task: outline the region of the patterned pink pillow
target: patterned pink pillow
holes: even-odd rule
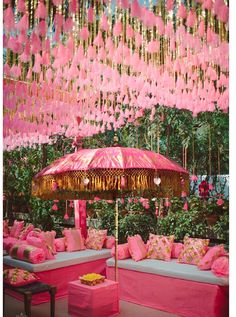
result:
[[[128,237],[128,243],[129,251],[133,260],[136,261],[142,260],[142,259],[146,258],[147,254],[147,250],[145,245],[140,235],[134,235],[136,236]]]
[[[189,264],[198,265],[200,261],[206,253],[208,244],[209,244],[209,239],[202,239],[185,237],[184,240],[184,248],[182,252],[180,254],[178,258],[178,262],[180,263],[184,263]]]
[[[173,243],[171,254],[171,258],[177,259],[184,248],[184,244],[182,243]]]
[[[66,250],[65,242],[65,238],[58,238],[54,240],[54,244],[57,252],[62,252]]]
[[[5,238],[9,236],[9,232],[8,221],[10,220],[6,219],[4,220],[3,221],[3,237]]]
[[[23,229],[24,225],[24,221],[19,221],[15,220],[12,227],[11,228],[10,232],[10,236],[18,239],[19,236],[22,229]]]
[[[129,258],[131,258],[131,255],[130,255],[128,243],[124,243],[126,244],[122,244],[118,245],[117,250],[118,255],[118,259],[121,260]],[[111,250],[112,257],[113,256],[115,256],[115,246],[113,246]]]
[[[30,231],[28,235],[27,236],[26,240],[28,244],[42,249],[44,253],[47,260],[54,259],[55,259],[53,249],[49,241],[50,239],[44,232],[37,228],[33,229],[35,230]],[[55,236],[55,230],[54,232],[54,238]]]
[[[81,233],[81,229],[77,229],[73,228],[74,229],[69,228],[71,229],[64,229],[63,232],[62,232],[65,237],[65,239],[66,251],[69,252],[78,251],[86,249],[85,245],[84,244],[84,240]]]
[[[101,250],[103,246],[105,240],[107,236],[107,230],[99,230],[91,228],[89,228],[88,232],[88,236],[86,240],[86,247],[89,249]]]
[[[217,258],[226,254],[226,252],[224,248],[224,245],[218,245],[209,249],[205,255],[200,261],[198,265],[198,268],[202,270],[210,270],[213,263]]]
[[[147,258],[163,260],[166,261],[170,261],[171,257],[171,253],[174,239],[174,235],[170,236],[168,236],[149,234],[149,239],[147,243],[148,249]]]
[[[103,246],[104,248],[111,249],[115,244],[115,237],[113,236],[107,236]]]
[[[229,257],[227,256],[221,256],[214,261],[212,265],[211,270],[216,276],[221,277],[225,277],[225,278],[229,277]]]
[[[4,270],[3,275],[4,282],[13,286],[17,286],[16,287],[25,285],[30,284],[39,280],[39,279],[35,274],[21,269],[15,268],[13,269],[8,269]]]
[[[30,224],[24,228],[21,232],[19,236],[19,239],[22,240],[26,240],[27,236],[29,233],[30,232],[34,229],[34,225],[32,224]]]
[[[54,244],[56,233],[53,229],[52,231],[49,231],[43,232],[44,238],[46,245],[46,258],[49,259],[49,258],[52,259],[56,258],[54,256],[56,253],[56,249]]]

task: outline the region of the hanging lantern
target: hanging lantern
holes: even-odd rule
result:
[[[183,210],[186,211],[188,210],[188,203],[187,201],[184,203]]]
[[[58,185],[57,182],[53,181],[52,186],[52,190],[55,191],[58,189]]]
[[[89,179],[87,178],[86,177],[83,181],[83,182],[85,186],[86,187],[89,183]]]
[[[166,198],[165,201],[164,206],[166,207],[170,207],[171,205],[171,201],[170,203],[169,198]]]
[[[53,212],[54,211],[57,211],[58,209],[58,207],[56,203],[54,203],[52,207]]]

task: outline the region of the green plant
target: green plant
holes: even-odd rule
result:
[[[216,235],[218,239],[222,239],[228,248],[229,246],[229,215],[227,212],[222,215],[221,215],[219,219],[213,227],[213,231]]]
[[[148,241],[149,233],[154,233],[155,229],[155,224],[154,219],[150,215],[144,214],[129,214],[120,220],[119,229],[119,242],[122,243],[126,242],[128,236],[132,236],[136,234],[140,234],[144,241]]]

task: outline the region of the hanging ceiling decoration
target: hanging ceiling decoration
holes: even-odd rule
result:
[[[31,146],[37,143],[50,143],[52,135],[64,133],[68,137],[73,137],[79,134],[84,137],[121,127],[127,122],[134,122],[144,115],[145,110],[151,110],[150,121],[154,118],[155,110],[158,105],[190,110],[194,116],[203,111],[213,111],[217,109],[228,111],[229,86],[228,79],[229,74],[228,55],[229,51],[228,34],[228,20],[229,10],[227,2],[223,0],[155,0],[132,1],[124,0],[109,1],[44,0],[4,0],[4,81],[3,85],[4,97],[4,150],[11,150],[19,146]],[[79,123],[77,117],[82,118]]]

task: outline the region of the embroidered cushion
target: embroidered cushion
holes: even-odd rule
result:
[[[107,236],[104,243],[103,247],[109,249],[111,249],[115,244],[115,237],[113,236]]]
[[[99,230],[91,228],[89,228],[88,232],[88,236],[86,240],[86,247],[90,249],[101,250],[103,246],[105,240],[107,236],[107,230]]]
[[[117,246],[118,260],[122,260],[124,259],[131,258],[131,255],[130,255],[128,243],[124,243],[126,244],[121,244]],[[113,256],[115,256],[115,246],[113,246],[111,250],[112,257]]]
[[[39,280],[39,279],[35,274],[18,268],[13,268],[15,269],[8,269],[4,270],[3,275],[4,282],[16,287],[25,285],[30,284]]]
[[[65,237],[65,239],[66,251],[70,252],[82,250],[86,249],[84,244],[84,240],[81,233],[81,229],[77,229],[73,228],[74,229],[69,228],[71,229],[64,229],[63,232],[62,232]]]
[[[171,254],[171,258],[177,259],[182,251],[184,247],[184,244],[182,243],[173,243]]]
[[[30,232],[34,229],[34,225],[32,224],[30,224],[24,228],[21,232],[19,236],[19,240],[26,240],[27,236],[29,233]]]
[[[46,245],[46,258],[48,259],[52,259],[56,258],[54,256],[57,252],[54,244],[56,233],[53,229],[52,231],[49,231],[43,232],[44,238]]]
[[[198,268],[202,270],[207,270],[211,269],[211,267],[213,263],[217,258],[226,254],[226,252],[224,248],[224,245],[218,245],[209,249],[202,259],[200,261],[198,265]]]
[[[130,237],[128,237],[128,241],[129,251],[133,260],[136,261],[142,260],[142,259],[146,258],[147,254],[147,249],[140,235],[137,234],[137,235]]]
[[[57,252],[62,252],[66,250],[65,242],[65,238],[58,238],[54,240],[54,242],[55,248]]]
[[[11,257],[16,259],[28,262],[35,264],[41,263],[45,261],[45,254],[43,250],[34,246],[25,244],[16,244],[10,249],[10,253],[9,251]]]
[[[147,243],[148,250],[147,254],[147,258],[156,259],[167,261],[170,261],[171,257],[171,253],[174,239],[174,236],[168,236],[149,234],[149,239]]]
[[[11,228],[10,232],[10,236],[18,239],[21,231],[23,229],[24,225],[24,221],[19,221],[15,220],[12,227]]]
[[[37,228],[28,233],[26,240],[28,244],[42,249],[45,255],[46,260],[55,259],[55,257],[54,255],[56,252],[54,248],[54,240],[56,232],[54,231],[47,233],[44,232]]]
[[[186,236],[184,239],[184,248],[180,254],[178,258],[178,262],[180,263],[184,263],[189,264],[198,265],[200,261],[206,253],[208,244],[209,244],[209,239],[190,238]]]
[[[229,277],[229,257],[227,256],[221,256],[214,261],[212,265],[211,270],[216,276],[221,277]]]

